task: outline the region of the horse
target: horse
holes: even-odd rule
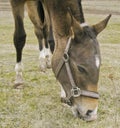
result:
[[[92,121],[97,119],[97,114],[99,97],[98,88],[99,74],[101,63],[101,57],[99,43],[97,39],[98,34],[105,29],[111,16],[111,14],[109,15],[103,20],[93,25],[88,25],[86,22],[80,23],[79,18],[80,15],[77,15],[77,9],[78,7],[75,0],[41,0],[43,7],[47,10],[52,26],[53,34],[55,43],[55,47],[52,59],[52,69],[54,73],[56,78],[59,82],[61,86],[61,102],[62,102],[70,106],[74,116],[82,119],[86,121]]]
[[[39,0],[39,4],[41,5],[42,11],[42,15],[38,15],[40,17],[44,14],[46,20],[45,21],[46,25],[41,22],[43,27],[44,25],[48,28],[52,27],[52,30],[55,43],[55,46],[52,58],[51,66],[56,78],[60,83],[61,87],[61,102],[62,102],[70,106],[74,116],[82,119],[86,121],[92,121],[97,119],[98,102],[99,98],[98,87],[99,74],[101,61],[100,49],[99,44],[97,39],[97,35],[103,30],[104,30],[107,25],[111,15],[107,16],[105,19],[94,25],[88,25],[85,21],[83,17],[82,16],[82,20],[80,23],[80,14],[79,5],[81,1],[82,0]],[[14,21],[18,23],[16,23],[16,27],[20,23],[23,27],[23,22],[21,22],[21,16],[22,15],[18,16],[16,14],[15,19],[19,19]],[[25,41],[21,39],[26,36],[23,28],[21,33],[21,29],[19,34],[23,33],[21,34],[23,35],[18,38],[23,41],[23,43]],[[20,74],[21,76],[21,68],[16,68],[18,78]],[[13,6],[15,9],[17,5],[20,5],[16,8],[23,7],[23,4],[13,4],[15,6]],[[13,11],[13,13],[21,11],[23,12],[23,9],[16,9],[19,11]],[[18,50],[21,48],[18,44]],[[28,3],[34,1],[25,1],[28,2]],[[24,3],[24,0],[20,0]],[[33,14],[38,14],[37,12]],[[18,64],[16,67],[19,66]]]
[[[10,0],[10,2],[14,18],[15,25],[14,38],[14,45],[16,49],[16,64],[15,68],[16,74],[15,83],[15,87],[17,87],[23,84],[24,82],[22,74],[23,72],[22,55],[22,51],[26,42],[26,34],[24,26],[24,14],[25,10],[24,7],[26,3],[28,14],[28,15],[34,26],[34,28],[35,34],[38,40],[40,53],[39,55],[40,71],[41,71],[45,72],[47,68],[50,68],[51,66],[51,60],[52,54],[54,50],[54,41],[52,32],[52,28],[50,24],[50,18],[47,18],[50,16],[47,16],[48,14],[43,7],[42,2],[39,0]],[[79,7],[79,11],[82,12],[81,1],[82,0],[77,0]],[[82,14],[83,13],[78,13],[81,14],[79,21],[83,23],[84,17]]]

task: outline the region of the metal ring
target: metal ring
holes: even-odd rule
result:
[[[64,62],[68,62],[69,58],[69,57],[68,53],[65,52],[63,56],[63,58]]]

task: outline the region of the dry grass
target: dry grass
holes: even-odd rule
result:
[[[13,32],[14,28],[13,19],[10,14],[4,13],[0,13],[0,74],[0,128],[76,128],[80,127],[87,128],[120,128],[120,88],[119,84],[120,78],[120,35],[120,17],[114,14],[106,30],[100,34],[98,38],[101,43],[100,43],[102,58],[102,63],[99,84],[99,92],[101,96],[99,103],[98,120],[93,122],[87,123],[79,119],[73,117],[72,113],[69,108],[66,107],[60,103],[60,95],[59,97],[60,89],[56,80],[51,70],[47,70],[47,72],[43,73],[39,72],[38,65],[38,46],[36,38],[34,35],[33,28],[27,16],[25,19],[25,27],[28,34],[27,43],[24,49],[23,53],[24,73],[25,85],[24,89],[18,90],[12,89],[15,75],[14,69],[15,61],[15,50],[12,41]],[[107,16],[102,14],[103,15],[90,14],[86,13],[85,16],[87,21],[91,24],[95,23]],[[108,0],[106,0],[105,5],[107,4]]]

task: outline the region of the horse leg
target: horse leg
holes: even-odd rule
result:
[[[38,29],[40,28],[37,26],[35,26],[35,33],[37,37],[39,44],[39,48],[40,52],[39,55],[40,69],[41,71],[45,72],[47,68],[51,68],[51,60],[52,54],[50,50],[50,47],[48,43],[48,38],[47,40],[48,36],[48,28],[46,24],[44,24],[42,29]],[[42,38],[40,37],[42,34]]]
[[[40,52],[39,56],[40,64],[40,70],[44,72],[46,71],[46,69],[51,67],[51,54],[49,45],[47,40],[48,34],[48,30],[47,26],[44,21],[45,17],[44,16],[44,11],[42,5],[40,1],[39,2],[37,1],[27,1],[27,4],[28,14],[31,20],[34,25],[35,34],[38,40],[39,44],[39,48]]]
[[[52,54],[54,52],[55,44],[53,36],[52,26],[50,24],[50,30],[48,38],[48,40],[50,47],[50,48]]]
[[[80,13],[80,23],[84,23],[85,21],[84,15],[82,7],[82,2],[81,4],[82,0],[78,0],[78,4]]]
[[[39,43],[39,47],[40,53],[39,54],[40,68],[41,71],[45,72],[47,68],[51,68],[51,59],[52,55],[50,49],[50,47],[47,40],[46,30],[44,29],[46,29],[44,25],[42,32],[44,33],[42,33],[43,35],[43,36],[42,40],[39,39],[40,33],[40,29],[36,28],[35,29],[35,33],[38,39]]]
[[[19,85],[23,84],[24,80],[23,82],[22,69],[23,71],[22,64],[22,50],[25,44],[26,38],[26,34],[24,28],[23,20],[24,16],[24,2],[16,2],[13,0],[9,1],[11,2],[11,5],[14,18],[15,25],[14,38],[14,45],[16,49],[16,64],[15,69],[16,73],[15,86],[15,87]]]

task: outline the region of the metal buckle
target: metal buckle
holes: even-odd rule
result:
[[[63,58],[64,62],[68,62],[69,58],[69,56],[67,52],[65,52],[63,56]]]
[[[71,89],[71,93],[73,97],[79,97],[81,95],[81,91],[80,88],[76,87],[74,87]]]

